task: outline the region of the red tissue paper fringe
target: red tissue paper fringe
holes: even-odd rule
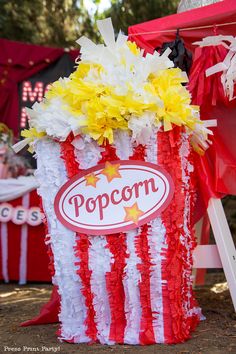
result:
[[[93,342],[97,341],[97,330],[95,320],[95,311],[93,305],[93,295],[91,289],[91,272],[89,269],[89,249],[90,243],[87,235],[78,233],[77,232],[76,237],[75,256],[79,258],[79,261],[74,264],[78,267],[77,274],[80,276],[83,286],[81,291],[85,299],[85,303],[87,307],[87,316],[85,322],[86,328],[87,326],[86,334],[91,340]],[[71,134],[66,141],[61,143],[61,157],[65,162],[68,178],[71,178],[80,172],[79,164],[75,160],[74,147],[71,143],[75,137]]]
[[[71,143],[74,139],[74,137],[72,133],[71,133],[67,139],[66,140],[66,141],[60,143],[61,149],[61,157],[65,162],[65,164],[67,172],[68,179],[72,178],[75,175],[79,173],[79,168],[78,164],[75,159],[74,151],[74,147]]]
[[[166,243],[169,247],[163,252],[164,258],[162,264],[162,278],[164,282],[163,287],[164,328],[165,342],[169,344],[181,342],[189,338],[191,333],[199,321],[199,316],[193,314],[186,318],[186,315],[184,311],[183,304],[187,299],[189,292],[187,288],[187,284],[191,275],[192,265],[192,259],[187,261],[187,249],[180,241],[182,234],[186,237],[184,229],[184,218],[183,220],[185,205],[185,192],[182,186],[182,174],[181,159],[179,154],[179,150],[181,145],[181,134],[182,128],[176,127],[170,132],[158,132],[158,150],[159,164],[169,172],[173,180],[175,187],[174,196],[170,205],[162,214],[162,219],[166,229]],[[189,242],[192,250],[196,244],[193,232],[190,231],[190,238]],[[192,210],[195,200],[195,196],[193,192],[195,186],[191,185],[191,200],[190,204]],[[189,276],[186,280],[183,276],[183,272],[188,266]],[[192,306],[197,305],[193,297],[190,302]]]
[[[126,235],[122,233],[119,234],[114,234],[106,236],[108,247],[113,257],[114,262],[111,265],[111,271],[106,274],[106,282],[111,313],[110,336],[109,334],[110,340],[120,344],[124,343],[124,336],[126,324],[125,309],[124,310],[125,300],[125,294],[123,285],[124,271],[125,265],[126,263],[125,258],[127,258]]]
[[[143,345],[154,344],[155,340],[153,328],[153,321],[151,305],[150,288],[151,262],[148,241],[147,235],[148,233],[148,224],[141,226],[141,233],[136,238],[135,242],[136,250],[138,255],[143,262],[137,266],[138,270],[140,271],[141,277],[139,284],[140,294],[140,299],[142,311],[141,317],[140,330],[140,344]]]
[[[75,256],[79,258],[80,260],[74,264],[78,267],[77,273],[80,277],[83,285],[81,291],[85,299],[85,304],[87,307],[87,317],[85,321],[85,325],[87,326],[86,334],[94,343],[97,339],[97,330],[95,320],[95,316],[96,314],[93,305],[93,299],[94,297],[92,293],[91,286],[91,276],[92,272],[89,268],[89,249],[90,243],[87,235],[83,234],[76,233],[76,239]]]

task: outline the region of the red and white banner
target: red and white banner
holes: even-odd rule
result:
[[[14,207],[11,204],[7,203],[1,203],[0,206],[0,222],[8,222],[11,220],[14,224],[21,225],[27,223],[32,226],[36,226],[41,224],[42,222],[42,217],[41,212],[39,207],[30,207],[32,208],[27,207],[27,208],[21,205]],[[23,200],[24,202],[24,198],[23,196]]]
[[[7,282],[14,280],[19,282],[19,284],[24,284],[28,281],[50,281],[51,279],[50,273],[48,268],[49,260],[45,243],[45,230],[41,220],[41,215],[40,208],[36,205],[39,205],[39,199],[36,190],[33,191],[13,200],[0,204],[0,278]]]

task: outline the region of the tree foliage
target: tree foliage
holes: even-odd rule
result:
[[[83,1],[73,0],[1,0],[0,3],[0,37],[14,40],[27,42],[35,44],[40,44],[52,46],[67,47],[75,45],[75,40],[82,35],[85,34],[93,38],[96,37],[93,27],[92,21],[87,11],[83,5]]]
[[[0,37],[18,41],[51,46],[66,47],[75,46],[75,40],[84,34],[93,40],[98,41],[99,37],[95,24],[95,20],[99,18],[112,17],[114,27],[117,33],[120,29],[127,34],[128,26],[160,17],[176,12],[178,0],[111,0],[111,4],[110,8],[102,13],[99,13],[98,8],[101,0],[93,0],[93,3],[97,6],[97,10],[94,15],[89,14],[88,10],[85,8],[83,0],[0,0]]]
[[[176,13],[177,6],[180,0],[121,0],[115,1],[113,0],[110,8],[103,13],[101,17],[111,17],[112,19],[113,25],[117,33],[121,29],[124,33],[128,33],[128,27],[132,25],[140,23],[154,19]]]

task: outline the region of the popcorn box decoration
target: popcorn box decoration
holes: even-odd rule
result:
[[[143,56],[142,52],[121,33],[115,42],[112,22],[108,19],[97,23],[106,45],[96,45],[83,36],[79,41],[81,47],[81,60],[75,72],[67,79],[60,80],[53,84],[43,103],[35,104],[30,114],[30,129],[24,132],[25,140],[21,145],[27,143],[36,151],[37,163],[37,177],[40,184],[39,190],[47,220],[54,266],[53,281],[58,287],[61,301],[59,337],[66,341],[77,343],[98,341],[103,344],[125,343],[130,344],[179,343],[189,338],[200,319],[201,312],[194,298],[192,287],[192,253],[195,243],[192,227],[192,218],[195,196],[194,156],[193,147],[201,152],[207,147],[207,136],[210,132],[198,118],[198,108],[190,105],[190,95],[182,83],[187,81],[186,75],[176,68],[168,58],[168,50],[161,56],[156,52],[152,55]]]

